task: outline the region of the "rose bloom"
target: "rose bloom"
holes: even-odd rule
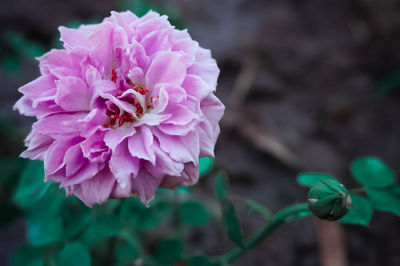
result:
[[[120,198],[138,195],[147,206],[153,198],[157,188],[170,188],[193,185],[197,182],[199,174],[198,167],[200,157],[213,157],[215,143],[220,131],[218,123],[224,113],[224,106],[214,94],[216,88],[219,69],[209,50],[202,48],[190,36],[186,30],[178,30],[171,26],[166,17],[151,11],[140,19],[131,12],[113,12],[99,24],[81,26],[77,29],[59,27],[65,49],[54,49],[39,58],[41,76],[18,89],[23,95],[14,106],[21,114],[38,118],[26,140],[27,150],[22,153],[22,157],[44,161],[45,181],[51,180],[60,184],[69,195],[76,195],[88,206],[105,202],[109,198]]]

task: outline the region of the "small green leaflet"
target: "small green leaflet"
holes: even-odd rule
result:
[[[91,258],[88,249],[83,244],[76,242],[74,243],[67,243],[61,251],[57,254],[56,259],[56,265],[59,266],[72,266],[70,265],[79,266],[90,266],[91,264]]]
[[[29,243],[33,246],[43,246],[56,243],[62,241],[63,229],[63,223],[61,217],[42,217],[38,218],[32,219],[28,221],[28,237]]]
[[[40,266],[44,265],[43,253],[42,249],[28,245],[19,248],[16,252],[12,254],[11,259],[11,265],[14,266],[19,266],[23,265],[29,266],[27,265],[34,266]]]
[[[183,222],[189,225],[195,226],[199,226],[207,224],[209,221],[209,215],[204,205],[198,202],[193,201],[189,201],[181,204],[179,210],[180,217]]]
[[[112,237],[118,235],[121,230],[122,226],[121,224],[120,217],[114,214],[106,214],[95,218],[89,226],[84,232],[82,236],[82,241],[87,244],[95,243],[104,239]]]
[[[223,221],[229,237],[236,245],[242,248],[244,248],[244,246],[241,228],[239,219],[236,210],[234,206],[230,201],[226,200],[225,199],[222,203]]]
[[[167,218],[171,213],[171,205],[167,202],[159,201],[161,202],[156,202],[148,209],[144,204],[140,202],[140,199],[134,198],[124,199],[122,206],[121,213],[122,220],[128,225],[133,226],[137,229],[142,230],[150,230],[155,228]]]
[[[126,228],[124,229],[123,229],[119,235],[119,238],[116,245],[115,257],[116,263],[117,266],[125,266],[132,265],[132,261],[142,255],[143,251],[140,244],[139,240],[135,237],[134,232],[131,231]]]
[[[209,157],[204,157],[199,159],[199,174],[200,176],[204,176],[208,174],[211,170],[213,166],[215,160]]]
[[[351,194],[352,204],[349,208],[348,212],[344,217],[339,220],[343,223],[352,224],[356,224],[361,225],[368,226],[373,214],[373,210],[371,204],[365,197],[355,194]]]
[[[44,47],[40,44],[27,39],[24,36],[17,32],[11,31],[9,31],[4,34],[7,44],[20,54],[33,59],[36,57],[43,55],[45,52]]]
[[[27,207],[33,205],[44,196],[51,186],[52,182],[44,183],[44,169],[43,162],[39,161],[29,161],[26,166],[21,175],[14,197],[15,202],[22,207]]]
[[[382,211],[386,211],[391,212],[399,216],[400,216],[400,186],[398,185],[393,187],[382,189],[367,188],[367,194],[368,198],[372,205],[374,209]]]
[[[82,206],[80,202],[75,205],[69,206],[65,206],[62,213],[65,228],[64,237],[69,240],[72,239],[84,230],[90,223],[93,218],[92,218],[91,214],[90,209]]]
[[[368,187],[379,188],[383,188],[395,184],[396,180],[395,174],[392,169],[383,162],[377,157],[361,157],[354,160],[351,165],[351,172],[355,179],[362,184]]]
[[[156,261],[161,264],[165,265],[165,264],[169,265],[173,263],[174,262],[178,261],[182,258],[183,250],[183,246],[181,242],[179,240],[175,239],[167,239],[162,241],[161,241],[157,247],[156,253],[154,256]]]

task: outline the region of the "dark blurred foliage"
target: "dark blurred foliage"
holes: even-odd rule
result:
[[[2,174],[0,181],[0,265],[6,265],[10,254],[26,242],[24,217],[12,196],[17,188],[18,179],[23,177],[23,170],[30,162],[16,158],[23,149],[23,138],[28,132],[33,119],[20,117],[11,107],[18,98],[17,88],[39,75],[37,64],[33,58],[54,47],[60,47],[57,30],[58,25],[75,27],[83,23],[95,23],[109,15],[109,11],[131,9],[141,16],[150,8],[169,14],[171,22],[179,28],[188,28],[192,36],[203,46],[211,49],[221,69],[218,94],[228,106],[216,153],[221,166],[227,170],[231,179],[231,190],[236,194],[257,200],[275,210],[285,205],[304,200],[305,190],[298,189],[294,177],[299,170],[331,172],[347,185],[355,185],[349,177],[348,164],[354,157],[362,155],[378,155],[399,173],[400,143],[400,125],[398,115],[400,111],[400,37],[400,6],[397,0],[374,1],[364,0],[339,1],[331,0],[204,0],[138,1],[78,0],[64,1],[35,0],[1,1],[0,18],[0,80],[2,85],[0,101],[0,163]],[[350,265],[400,265],[399,245],[400,223],[398,218],[382,213],[373,216],[370,229],[349,226],[344,229],[346,233],[344,245]],[[303,221],[285,228],[239,261],[237,265],[319,265],[317,233],[312,223]],[[188,240],[193,249],[200,249],[211,254],[219,254],[232,245],[210,225],[209,230],[202,229],[191,231]],[[54,202],[56,211],[63,207],[62,215],[87,215],[73,212],[78,202],[72,199],[65,200],[61,192],[53,188],[50,192],[58,193],[61,203]],[[121,258],[140,252],[135,241],[127,233],[124,243],[115,243]],[[262,220],[246,219],[242,224],[245,236],[254,231]],[[212,181],[204,179],[197,188],[202,196],[212,191]],[[39,250],[26,247],[19,253],[36,256]],[[151,245],[159,240],[149,239],[152,254],[157,254],[157,247]],[[100,218],[101,226],[107,226],[113,218]],[[161,246],[182,248],[172,240]],[[125,208],[141,212],[134,199],[132,205]],[[104,253],[104,248],[99,243],[98,254]],[[101,208],[115,208],[112,202]],[[56,219],[49,227],[59,227]],[[126,241],[132,249],[122,249]],[[146,226],[146,222],[140,221],[135,224]],[[244,213],[239,204],[239,213]],[[70,246],[68,252],[77,246]]]

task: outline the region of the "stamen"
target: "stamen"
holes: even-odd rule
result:
[[[117,74],[115,70],[113,68],[112,70],[112,74],[111,81],[115,83],[116,83],[117,78]]]
[[[130,79],[126,79],[126,83],[132,88],[124,91],[122,90],[118,92],[117,97],[131,104],[136,108],[135,112],[136,116],[122,110],[115,110],[110,107],[114,105],[107,106],[106,114],[111,118],[102,126],[109,128],[116,128],[122,126],[126,122],[136,122],[138,118],[141,118],[148,110],[153,108],[153,97],[146,95],[149,91],[145,88],[141,86],[134,84]],[[113,68],[112,73],[111,81],[116,82],[117,78],[117,73]]]
[[[133,90],[134,90],[138,92],[143,95],[144,95],[148,92],[150,92],[147,89],[141,86],[139,86],[133,83],[131,80],[127,79],[126,80],[127,84],[131,86]]]

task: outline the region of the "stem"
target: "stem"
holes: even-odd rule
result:
[[[287,207],[281,210],[271,217],[271,221],[267,224],[257,233],[256,233],[244,244],[245,248],[241,249],[242,248],[237,248],[223,255],[212,258],[211,261],[215,264],[226,262],[231,262],[233,261],[242,255],[248,250],[252,248],[258,244],[264,239],[270,235],[274,230],[278,228],[282,225],[288,222],[288,217],[298,214],[302,212],[309,212],[308,203],[298,203],[300,204],[295,204]]]

